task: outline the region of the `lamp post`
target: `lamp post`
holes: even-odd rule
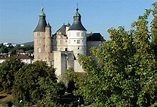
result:
[[[23,100],[18,101],[20,102],[20,107],[22,107],[22,104]]]

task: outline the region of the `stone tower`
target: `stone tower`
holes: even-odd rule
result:
[[[46,61],[50,61],[51,57],[52,49],[52,44],[51,40],[52,42],[51,37],[51,27],[49,23],[48,23],[45,29],[45,59]]]
[[[34,60],[40,60],[47,61],[48,63],[48,64],[52,62],[52,49],[51,34],[51,27],[50,25],[46,23],[46,16],[44,12],[44,11],[43,7],[39,16],[39,21],[37,26],[34,31]]]
[[[77,56],[80,54],[86,55],[86,30],[82,24],[81,21],[81,16],[78,11],[78,7],[76,10],[76,12],[73,17],[73,22],[72,27],[71,25],[68,31],[68,51],[73,51],[75,57],[77,60]]]

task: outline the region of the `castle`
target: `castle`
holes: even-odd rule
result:
[[[86,55],[90,55],[90,53],[89,49],[94,46],[97,47],[99,47],[100,43],[105,41],[103,37],[102,37],[100,33],[87,33],[87,31],[81,22],[81,16],[79,12],[78,13],[78,8],[76,8],[76,12],[73,17],[73,23],[71,26],[69,23],[65,25],[65,24],[62,25],[60,29],[57,30],[55,34],[52,34],[51,28],[50,24],[46,22],[46,16],[44,12],[44,11],[43,7],[39,16],[39,21],[34,31],[34,61],[40,60],[45,61],[51,66],[52,65],[56,68],[56,72],[55,72],[57,76],[62,75],[67,69],[72,68],[73,68],[75,72],[84,72],[81,66],[78,61],[78,56],[79,54]]]

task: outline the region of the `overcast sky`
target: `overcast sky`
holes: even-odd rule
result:
[[[82,23],[87,30],[87,32],[92,32],[101,33],[106,40],[109,40],[109,35],[107,31],[108,29],[112,27],[116,28],[119,26],[124,26],[128,31],[130,28],[130,26],[133,21],[137,20],[138,16],[143,14],[145,11],[145,9],[149,9],[152,8],[152,3],[156,2],[156,0],[0,0],[0,43],[5,42],[22,43],[26,42],[33,41],[33,31],[37,25],[39,18],[39,14],[41,11],[41,7],[44,7],[44,11],[46,15],[46,19],[48,23],[49,22],[52,27],[52,33],[55,33],[64,23],[66,24],[69,22],[71,25],[73,21],[73,15],[74,15],[76,11],[77,4],[78,2],[79,13],[81,14],[82,18]],[[153,19],[152,18],[151,15],[149,20]]]

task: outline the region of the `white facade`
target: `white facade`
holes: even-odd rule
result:
[[[78,54],[86,55],[86,31],[76,30],[72,30],[68,31],[68,51],[73,51],[75,57],[77,58]]]

